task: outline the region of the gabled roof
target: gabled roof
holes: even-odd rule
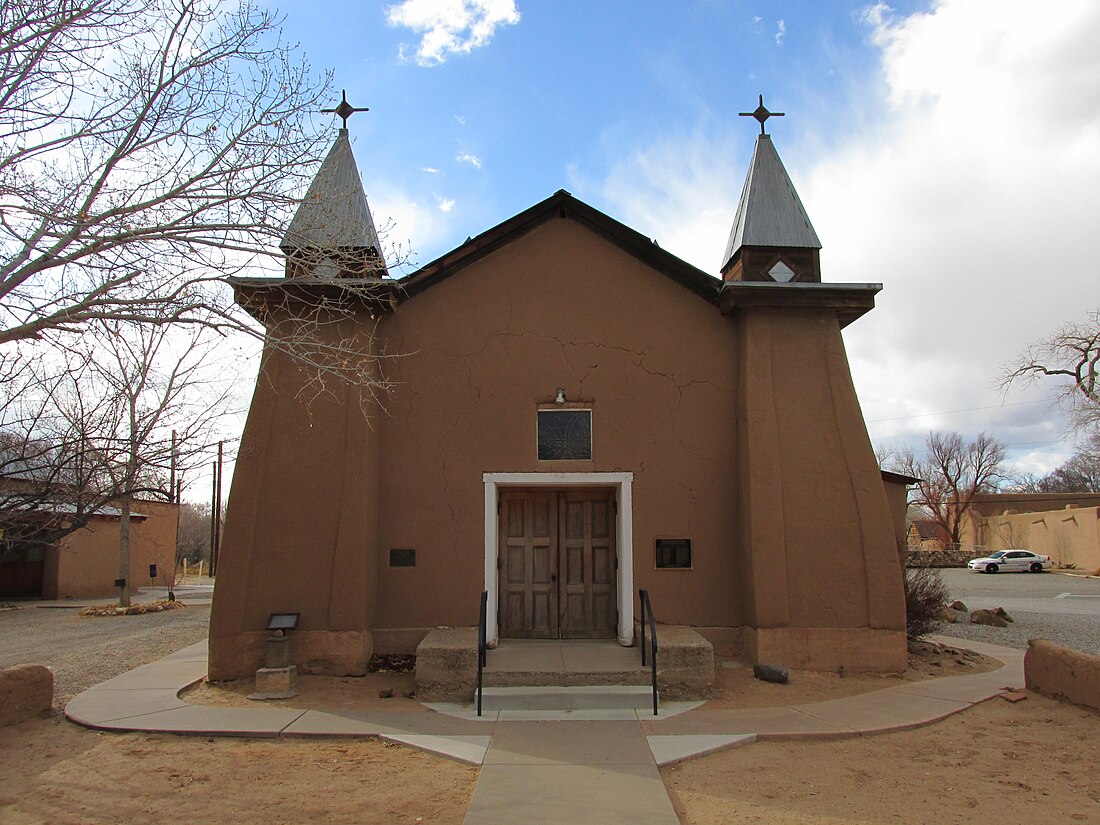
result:
[[[911,522],[913,527],[917,532],[918,536],[923,540],[931,540],[938,539],[946,541],[949,539],[949,535],[945,528],[938,522],[932,519],[915,519]]]
[[[743,246],[821,248],[820,241],[768,134],[758,135],[722,264],[723,270],[737,251]]]
[[[380,250],[378,236],[369,208],[346,129],[340,129],[338,135],[299,206],[279,246],[285,251],[296,249],[343,250]]]
[[[656,242],[576,198],[565,190],[559,190],[552,196],[473,238],[398,282],[403,292],[402,299],[409,298],[452,275],[547,221],[566,218],[575,220],[629,254],[712,303],[716,303],[722,282],[661,248]]]

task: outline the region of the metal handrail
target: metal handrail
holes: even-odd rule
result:
[[[657,662],[658,643],[652,607],[647,589],[639,589],[641,628],[641,649],[642,665],[646,666],[647,660],[646,629],[648,623],[650,633],[650,658],[652,686],[653,714],[658,716]]]
[[[482,716],[482,704],[483,670],[486,663],[487,641],[487,591],[482,591],[480,602],[478,637],[478,660],[476,697],[477,709],[477,716]]]

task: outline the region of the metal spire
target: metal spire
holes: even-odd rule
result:
[[[761,135],[766,135],[765,127],[765,123],[768,118],[774,116],[785,116],[785,113],[775,112],[771,112],[763,105],[762,94],[759,97],[759,106],[752,112],[742,112],[738,115],[752,117],[760,123]]]
[[[320,111],[323,113],[331,113],[335,114],[341,118],[343,123],[342,128],[347,130],[347,120],[353,113],[370,111],[365,107],[359,108],[351,106],[346,99],[346,90],[342,90],[342,101],[337,107],[330,109],[324,109]]]

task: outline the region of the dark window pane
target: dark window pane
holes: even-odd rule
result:
[[[656,567],[660,569],[688,569],[692,567],[691,554],[691,539],[684,538],[680,539],[656,539]]]
[[[389,567],[415,567],[416,563],[415,558],[415,549],[409,548],[391,548],[389,552]]]
[[[539,410],[538,414],[538,460],[592,460],[592,433],[591,410]]]

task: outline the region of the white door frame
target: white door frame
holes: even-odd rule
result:
[[[633,472],[555,473],[497,473],[483,473],[485,489],[485,589],[488,593],[487,608],[487,639],[495,645],[499,638],[498,615],[498,558],[499,546],[498,487],[611,487],[616,488],[618,507],[616,553],[618,562],[616,583],[619,620],[617,632],[619,645],[630,646],[633,642],[633,568],[632,495]]]

